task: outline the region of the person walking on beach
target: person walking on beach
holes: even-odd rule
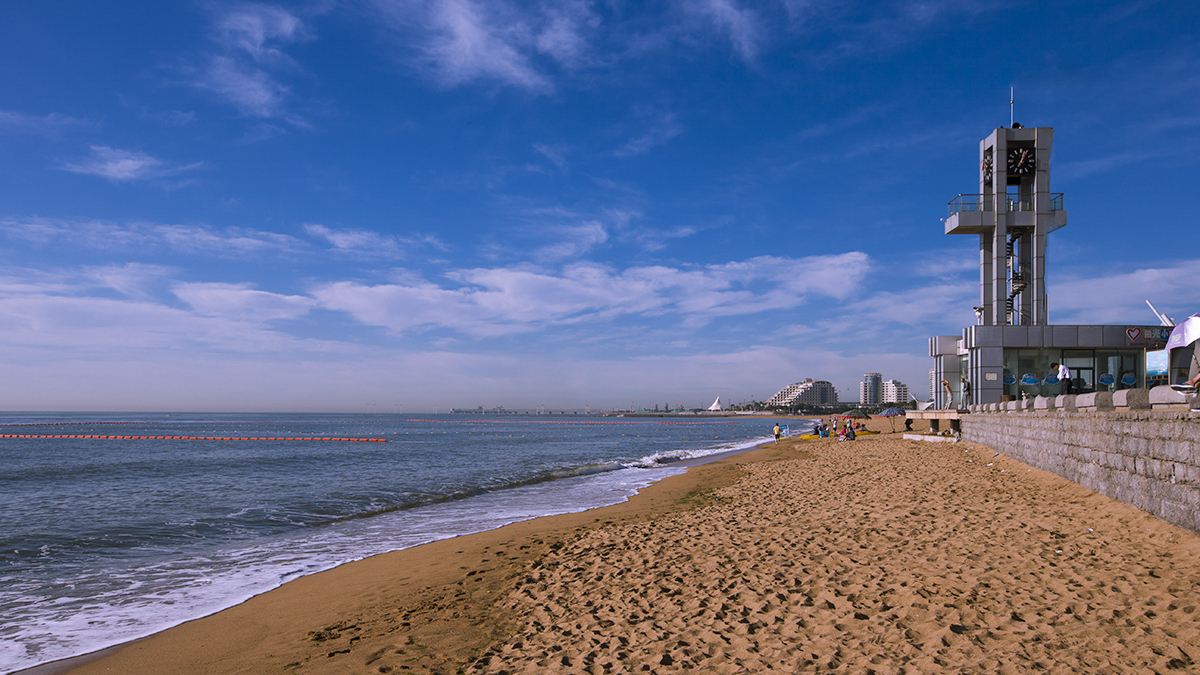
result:
[[[780,426],[778,422],[773,426],[773,433],[775,441],[777,442],[781,439],[782,431]]]

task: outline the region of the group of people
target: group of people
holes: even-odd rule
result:
[[[823,438],[836,437],[840,440],[856,440],[856,428],[862,428],[861,424],[855,424],[849,419],[842,421],[836,416],[832,416],[830,419],[832,426],[826,425],[823,420],[816,421],[813,426],[812,433]]]
[[[812,434],[824,438],[836,437],[840,440],[856,440],[856,430],[866,428],[860,423],[856,423],[847,417],[844,421],[833,415],[830,419],[832,427],[821,420],[815,421],[811,430]],[[776,422],[772,430],[775,441],[780,441],[786,429]]]
[[[970,404],[970,383],[964,375],[960,381],[960,398],[961,404],[959,407],[964,408]],[[944,378],[941,383],[945,396],[945,407],[949,409],[954,409],[954,395],[950,381]]]

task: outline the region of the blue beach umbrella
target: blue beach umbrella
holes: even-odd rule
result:
[[[896,407],[890,407],[876,414],[882,417],[893,418],[905,415],[905,411]],[[893,433],[895,430],[894,419],[889,420]]]

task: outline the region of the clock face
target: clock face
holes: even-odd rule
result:
[[[993,178],[994,156],[993,148],[987,148],[985,151],[983,160],[981,160],[981,171],[985,183],[990,183]]]
[[[1007,158],[1007,165],[1008,175],[1024,177],[1032,175],[1036,169],[1036,159],[1034,150],[1031,148],[1013,148],[1008,151]]]

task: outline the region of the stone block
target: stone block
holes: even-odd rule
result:
[[[1015,412],[1020,410],[1021,408],[1022,401],[1018,400],[1010,401],[1004,404],[1004,410],[1008,412]]]
[[[1165,459],[1172,461],[1189,464],[1200,464],[1200,453],[1197,453],[1197,447],[1194,441],[1186,439],[1178,439],[1176,440],[1164,440],[1160,441],[1161,456]]]
[[[1111,409],[1113,405],[1111,392],[1094,392],[1075,396],[1075,407],[1078,409]]]
[[[1059,395],[1055,397],[1055,405],[1056,409],[1063,410],[1072,411],[1076,409],[1075,401],[1076,397],[1075,395]]]
[[[1148,396],[1151,407],[1155,409],[1186,409],[1187,405],[1187,397],[1182,393],[1173,389],[1169,386],[1165,385],[1160,385],[1151,389]]]
[[[1034,410],[1055,410],[1055,403],[1053,398],[1042,396],[1037,396],[1034,400]]]
[[[1151,407],[1149,399],[1149,391],[1145,389],[1126,389],[1117,391],[1112,393],[1112,398],[1113,406],[1117,408],[1142,409],[1148,409]]]

